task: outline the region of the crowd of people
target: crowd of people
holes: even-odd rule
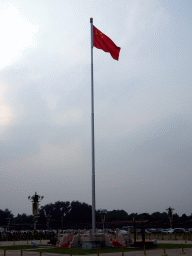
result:
[[[0,232],[0,241],[14,241],[31,240],[50,240],[56,236],[56,231],[51,231],[45,230],[47,231],[40,230],[42,231],[8,231]]]

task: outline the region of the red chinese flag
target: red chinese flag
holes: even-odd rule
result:
[[[113,59],[117,60],[119,59],[120,47],[116,46],[112,40],[100,31],[93,25],[93,46],[99,49],[101,49],[106,52],[109,52],[111,55]]]

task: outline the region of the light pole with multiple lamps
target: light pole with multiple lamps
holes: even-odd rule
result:
[[[36,229],[36,223],[39,216],[38,217],[39,203],[44,197],[45,196],[41,196],[37,195],[37,192],[34,193],[36,194],[32,196],[28,196],[28,200],[31,200],[32,204],[32,212],[34,216],[34,232]]]
[[[166,210],[168,211],[168,215],[170,222],[170,227],[172,228],[173,217],[173,213],[174,209],[170,207],[167,209]]]

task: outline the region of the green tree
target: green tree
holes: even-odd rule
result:
[[[173,217],[174,222],[175,220],[179,220],[179,216],[176,212],[175,214],[174,212]]]
[[[132,213],[128,216],[128,220],[134,221],[133,220],[134,218],[137,219],[138,215],[137,213]]]
[[[72,201],[71,204],[70,210],[67,216],[66,215],[67,221],[74,223],[91,223],[92,217],[92,207],[89,205],[85,203],[81,203],[78,201]]]
[[[155,212],[151,214],[151,218],[154,220],[159,221],[162,219],[161,214],[160,212]]]
[[[16,224],[24,224],[29,223],[27,224],[32,223],[33,223],[33,215],[26,215],[24,212],[23,214],[19,214],[13,219],[13,223]]]
[[[137,216],[137,220],[141,220],[139,221],[146,220],[150,220],[151,219],[151,215],[147,213],[143,213]]]
[[[163,212],[162,214],[161,212],[161,220],[168,220],[169,219],[168,216],[167,212]]]
[[[112,210],[114,211],[110,211],[106,213],[106,221],[123,221],[128,220],[128,215],[126,211],[122,210]]]
[[[53,225],[58,227],[61,226],[62,217],[66,222],[66,215],[69,213],[70,209],[70,202],[56,201],[58,202],[48,204],[44,206],[43,205],[39,211],[40,217],[39,221],[43,221],[41,222],[45,224],[46,222],[46,216],[49,215],[50,215],[50,225],[51,227],[51,223],[56,223]]]
[[[188,220],[188,218],[186,214],[183,214],[180,219],[183,220]]]
[[[0,225],[7,225],[7,218],[9,218],[13,219],[14,216],[9,209],[5,209],[4,211],[2,210],[0,210]]]

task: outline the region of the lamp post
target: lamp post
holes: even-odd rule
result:
[[[62,227],[62,234],[63,232],[63,224],[64,216],[61,217]]]
[[[7,231],[9,231],[9,227],[11,218],[7,217],[9,218],[5,218],[7,219]]]
[[[32,212],[34,216],[34,232],[36,229],[36,223],[39,216],[38,217],[39,203],[44,197],[45,196],[41,196],[37,195],[37,192],[34,193],[36,194],[32,196],[28,196],[28,200],[31,200],[32,204]]]
[[[107,214],[107,209],[100,209],[99,211],[101,215],[103,226],[103,234],[104,232],[104,228],[105,216],[106,212]]]
[[[52,216],[48,215],[50,214],[46,215],[47,221],[47,230],[49,230],[50,217]]]
[[[34,215],[34,232],[36,229],[36,224],[38,221],[39,216],[38,215]]]
[[[133,216],[134,232],[134,244],[136,241],[136,222],[135,224],[136,215]]]
[[[174,208],[168,207],[170,208],[166,209],[168,211],[168,215],[170,222],[170,228],[172,228],[173,214]]]

